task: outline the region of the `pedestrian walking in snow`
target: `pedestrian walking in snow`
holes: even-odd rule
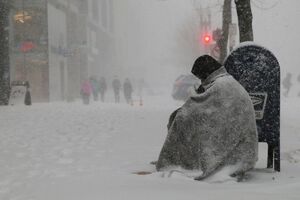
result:
[[[157,171],[169,170],[171,167],[175,166],[190,170],[199,170],[204,173],[195,180],[201,180],[211,175],[227,166],[231,166],[232,170],[229,175],[234,176],[243,176],[243,174],[254,167],[257,160],[258,142],[254,109],[251,99],[246,91],[232,76],[227,73],[226,69],[211,56],[205,55],[198,58],[193,65],[192,73],[200,79],[202,83],[197,93],[193,95],[186,101],[184,105],[171,114],[168,125],[168,134],[159,156],[156,166]]]
[[[145,85],[145,80],[142,78],[138,80],[137,85],[137,94],[139,97],[140,105],[143,105],[144,91],[145,87],[146,83]]]
[[[90,76],[90,82],[92,90],[93,97],[94,101],[98,101],[98,96],[99,96],[98,94],[99,90],[98,85],[99,87],[98,82],[98,81],[96,77],[92,76],[91,78]]]
[[[138,80],[137,87],[137,93],[140,98],[144,97],[143,96],[143,92],[145,87],[145,80],[142,78]]]
[[[30,85],[28,81],[26,81],[25,84],[26,88],[25,99],[24,104],[27,105],[32,105],[31,95],[30,90]]]
[[[106,82],[105,77],[101,77],[99,81],[99,91],[102,103],[103,101],[104,103],[105,98],[105,94],[107,89],[107,85]]]
[[[121,83],[119,79],[118,79],[116,75],[112,83],[112,85],[114,93],[115,98],[115,102],[118,103],[120,102],[120,95]]]
[[[291,83],[291,79],[292,77],[291,73],[287,73],[287,74],[282,83],[283,87],[284,87],[285,91],[283,95],[286,97],[288,97],[288,94],[292,85]]]
[[[297,78],[297,80],[300,87],[300,73]],[[299,90],[298,97],[300,97],[300,92]]]
[[[90,80],[86,80],[82,83],[80,93],[84,104],[88,105],[90,100],[90,98],[92,91],[92,87],[89,81]]]
[[[129,79],[127,78],[126,77],[124,84],[123,83],[124,96],[126,100],[127,103],[130,104],[132,103],[132,94],[133,90],[132,85]]]

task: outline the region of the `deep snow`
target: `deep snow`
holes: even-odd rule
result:
[[[154,166],[150,165],[150,161],[156,160],[166,135],[166,125],[170,112],[182,104],[173,100],[167,95],[147,96],[143,106],[139,106],[137,101],[134,106],[123,104],[93,102],[88,106],[83,105],[80,101],[73,103],[61,103],[35,104],[30,107],[19,106],[11,107],[0,107],[0,200],[87,200],[106,199],[104,200],[127,199],[221,199],[239,200],[244,199],[299,199],[300,193],[300,146],[299,123],[300,99],[282,99],[282,172],[276,173],[264,168],[266,164],[266,145],[260,145],[259,155],[260,159],[255,170],[250,175],[248,182],[238,183],[227,177],[225,173],[219,174],[203,182],[194,181],[178,173],[173,173],[171,177],[166,176],[162,177],[162,172],[144,176],[139,176],[132,173],[142,170],[154,170]]]

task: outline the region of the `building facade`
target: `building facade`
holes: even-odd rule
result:
[[[87,28],[88,48],[88,52],[89,74],[95,74],[98,76],[107,76],[109,71],[111,71],[114,65],[113,60],[113,56],[115,52],[114,47],[114,0],[88,0],[88,24]]]
[[[31,88],[35,98],[39,101],[44,101],[48,99],[49,93],[47,89],[49,87],[48,70],[49,70],[48,63],[48,48],[47,15],[47,4],[46,0],[30,0],[26,2],[14,0],[15,1],[11,1],[10,24],[10,73],[11,81],[20,80],[29,80],[32,86]]]
[[[10,77],[11,81],[18,80],[28,80],[31,86],[32,98],[34,102],[58,101],[63,100],[72,101],[80,96],[80,86],[82,82],[92,76],[99,77],[106,67],[108,67],[113,53],[113,23],[112,14],[113,7],[111,1],[106,0],[27,0],[12,0],[11,5],[9,30],[10,46]]]

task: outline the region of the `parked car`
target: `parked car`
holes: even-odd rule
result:
[[[172,97],[176,100],[180,100],[184,101],[188,99],[195,91],[200,85],[200,81],[201,82],[198,78],[193,75],[180,75],[175,81],[174,85],[173,83]]]

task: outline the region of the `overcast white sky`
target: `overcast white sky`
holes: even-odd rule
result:
[[[170,71],[170,66],[178,64],[171,61],[180,55],[174,54],[174,48],[179,48],[176,45],[178,32],[180,28],[185,22],[197,17],[194,9],[192,5],[192,0],[127,0],[129,7],[129,14],[128,23],[122,24],[128,27],[127,34],[130,35],[126,38],[128,46],[124,49],[129,52],[126,55],[130,66],[138,66],[143,65],[148,76],[158,76],[158,79],[172,79],[180,72]],[[299,63],[300,51],[299,41],[300,31],[298,19],[300,19],[300,0],[255,0],[252,4],[253,16],[253,25],[255,41],[256,42],[270,49],[277,56],[282,68],[282,76],[284,76],[288,71],[298,75],[300,71]],[[221,0],[201,0],[203,7],[210,6],[212,11],[213,28],[221,25],[221,9],[220,4]],[[188,73],[191,66],[179,66]],[[236,23],[236,12],[233,8],[233,19]],[[194,60],[192,60],[186,65],[191,65]],[[293,76],[294,82],[297,76]]]

